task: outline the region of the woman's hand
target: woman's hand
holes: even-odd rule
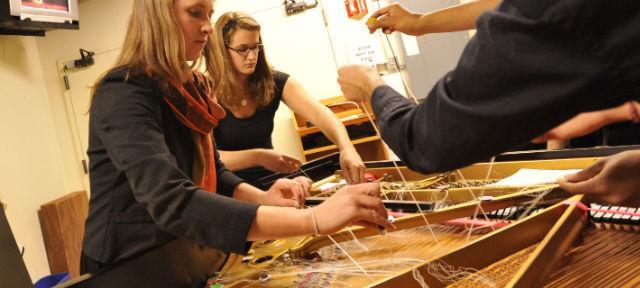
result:
[[[340,150],[340,165],[344,176],[348,184],[357,184],[363,182],[365,170],[365,166],[362,160],[357,152],[354,147],[351,147]]]
[[[634,207],[640,206],[640,150],[627,151],[601,159],[593,165],[575,174],[568,175],[558,180],[560,187],[566,191],[579,194],[584,194],[599,201],[616,205],[620,205]]]
[[[397,31],[410,35],[418,36],[423,34],[417,26],[421,14],[412,13],[410,12],[400,5],[396,3],[376,11],[372,15],[370,19],[376,19],[375,21],[371,20],[367,21],[369,31],[372,33],[378,29],[382,29],[383,33],[388,34]]]
[[[292,156],[282,153],[277,152],[271,149],[262,149],[260,157],[259,162],[261,166],[273,172],[284,173],[292,173],[297,171],[302,164],[300,160]]]
[[[361,184],[348,186],[341,189],[320,205],[313,208],[317,224],[318,232],[323,235],[333,234],[346,226],[353,225],[358,225],[374,229],[378,229],[378,224],[386,227],[389,225],[387,213],[380,198],[380,188],[379,183],[365,183]]]
[[[302,177],[297,177],[293,180],[289,179],[279,179],[266,191],[259,201],[260,204],[271,206],[277,206],[294,207],[299,208],[304,206],[304,199],[310,195],[311,182],[308,178]]]
[[[301,186],[307,197],[310,196],[311,185],[313,182],[312,180],[306,177],[302,176],[298,176],[291,180],[298,182]]]

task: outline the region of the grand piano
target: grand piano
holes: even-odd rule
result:
[[[523,168],[552,169],[579,169],[591,165],[600,158],[631,149],[640,149],[640,145],[566,150],[509,152],[496,157],[494,163],[478,163],[451,173],[423,175],[404,168],[402,162],[383,161],[366,163],[367,171],[379,179],[398,179],[395,165],[399,166],[408,181],[423,184],[410,199],[393,191],[390,185],[387,194],[394,197],[393,209],[407,214],[395,220],[398,232],[388,231],[391,236],[424,225],[423,220],[440,227],[460,225],[459,219],[476,220],[464,222],[456,233],[469,230],[467,225],[487,225],[487,221],[493,223],[481,233],[469,233],[465,241],[451,241],[451,247],[440,246],[436,249],[417,240],[425,254],[419,262],[400,263],[397,270],[367,277],[354,272],[346,276],[328,276],[308,269],[309,265],[321,265],[332,256],[319,255],[334,243],[324,236],[256,242],[248,256],[227,255],[213,249],[179,238],[129,261],[93,275],[84,275],[59,287],[206,287],[309,287],[342,285],[380,287],[466,287],[482,284],[497,287],[574,287],[585,284],[578,279],[591,278],[588,286],[600,280],[632,287],[640,284],[640,255],[640,243],[633,231],[640,227],[640,217],[634,216],[638,209],[589,203],[584,197],[569,195],[552,186],[537,186],[527,190],[488,186],[483,180],[504,178]],[[293,178],[306,175],[314,179],[314,187],[339,179],[339,156],[335,154],[303,165],[302,171],[288,175],[274,174],[259,180],[265,188],[281,177]],[[354,228],[346,232],[342,231],[329,238],[344,244],[356,237],[376,247],[376,237],[384,237],[370,230]],[[578,260],[589,257],[582,250],[592,253],[619,255],[619,261],[609,259],[599,265],[586,265]],[[364,262],[368,257],[384,259],[387,254],[374,254],[389,248],[361,254]],[[430,233],[423,231],[403,236],[409,239],[428,238]],[[529,204],[536,192],[545,194],[534,208]],[[620,239],[614,247],[607,247],[601,239]],[[463,271],[458,278],[442,277],[444,270],[449,277],[452,271]],[[417,201],[425,214],[413,214]],[[319,204],[323,199],[311,199],[309,205]],[[624,272],[617,272],[616,265],[624,265]],[[486,216],[478,217],[478,208],[484,210]],[[446,206],[435,199],[449,199]],[[293,263],[304,263],[297,268]],[[468,183],[461,186],[455,183]]]

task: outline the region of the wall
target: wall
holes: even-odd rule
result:
[[[54,199],[70,191],[60,172],[64,165],[63,157],[59,151],[58,136],[55,132],[52,112],[45,86],[35,39],[31,37],[9,36],[0,36],[0,124],[0,134],[2,138],[0,144],[0,198],[7,206],[6,214],[19,247],[24,247],[24,260],[33,281],[49,273],[49,269],[36,210],[44,203]]]
[[[131,8],[131,1],[123,0],[106,1],[94,0],[80,1],[81,27],[79,31],[60,30],[48,32],[46,37],[37,40],[41,59],[46,59],[42,64],[45,81],[54,114],[56,132],[60,137],[60,149],[65,158],[70,160],[64,166],[65,179],[70,187],[82,187],[82,177],[81,154],[86,147],[80,147],[75,139],[74,123],[69,121],[68,106],[65,106],[65,96],[68,102],[70,95],[65,93],[58,62],[63,62],[79,57],[77,50],[81,48],[99,53],[105,53],[103,58],[113,58],[119,51],[125,31],[126,20]],[[322,10],[318,7],[297,15],[286,17],[281,0],[254,1],[250,0],[216,0],[215,5],[216,11],[214,18],[225,12],[239,10],[252,14],[263,26],[262,32],[268,59],[276,68],[292,75],[318,100],[342,94],[336,82],[337,75],[333,52],[327,29],[324,24]],[[297,145],[295,132],[290,112],[285,105],[281,105],[274,120],[276,124],[273,135],[274,146],[278,150],[300,157],[302,152]],[[69,93],[77,95],[78,91],[73,89]],[[68,72],[72,79],[75,72]],[[101,73],[95,71],[95,78]],[[71,83],[75,88],[79,83]],[[85,85],[93,84],[90,80]]]
[[[45,37],[0,36],[0,123],[0,135],[4,135],[0,143],[0,200],[8,205],[6,214],[19,247],[25,247],[24,260],[33,282],[50,273],[36,211],[42,204],[72,192],[84,189],[82,181],[83,171],[72,131],[74,124],[70,118],[64,100],[67,95],[57,67],[57,61],[78,58],[78,47],[96,51],[118,47],[124,34],[125,21],[130,11],[131,0],[86,0],[81,2],[81,30],[65,30],[49,31]]]
[[[336,82],[338,67],[349,63],[348,54],[349,45],[355,42],[372,38],[364,27],[366,17],[358,20],[347,19],[343,1],[322,1],[319,6],[293,16],[286,16],[281,0],[216,0],[214,19],[226,11],[244,11],[256,18],[263,26],[262,33],[268,59],[275,68],[293,75],[316,99],[322,99],[342,94]],[[105,53],[103,58],[113,58],[119,51],[125,31],[126,20],[131,8],[131,1],[123,0],[104,1],[96,0],[85,0],[80,2],[81,22],[81,29],[77,31],[60,30],[49,32],[46,37],[37,40],[41,59],[46,59],[42,64],[48,94],[51,102],[56,131],[60,138],[60,150],[65,159],[71,159],[64,164],[63,170],[68,187],[82,187],[82,173],[81,158],[86,148],[78,145],[73,121],[69,122],[69,112],[64,100],[70,97],[64,90],[58,62],[64,62],[78,57],[78,47],[98,53]],[[276,113],[273,141],[275,149],[301,158],[290,110],[284,104]],[[369,1],[370,11],[375,11],[374,2]],[[78,89],[74,88],[68,93],[77,95]],[[323,16],[323,8],[328,22],[326,26]],[[96,78],[100,73],[91,71],[83,74],[94,73]],[[83,75],[82,79],[91,79],[87,75]],[[72,83],[72,87],[77,87],[79,83]],[[90,85],[93,81],[88,81],[85,85]]]
[[[70,192],[89,188],[82,183],[84,172],[81,163],[82,157],[86,152],[86,147],[80,147],[77,140],[76,125],[88,125],[84,123],[75,123],[68,103],[70,96],[65,89],[60,67],[64,62],[81,57],[78,50],[81,48],[98,53],[108,53],[117,54],[118,51],[111,51],[120,47],[125,34],[126,22],[132,6],[132,0],[85,0],[80,2],[80,30],[56,30],[47,32],[46,37],[36,38],[44,79],[53,117],[54,128],[59,140],[59,149],[65,160],[61,173]],[[81,85],[86,91],[93,83],[93,79]],[[79,107],[79,115],[89,107]],[[103,71],[98,71],[93,78],[97,78]],[[98,54],[97,59],[102,56]],[[69,91],[75,93],[80,91]]]

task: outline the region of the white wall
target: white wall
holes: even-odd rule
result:
[[[69,107],[64,101],[69,101],[69,95],[65,90],[60,67],[61,63],[81,57],[77,49],[81,48],[98,53],[112,50],[120,47],[125,34],[126,22],[132,6],[132,0],[85,0],[80,2],[80,30],[56,30],[47,32],[46,37],[40,37],[36,39],[42,67],[42,71],[53,115],[55,131],[59,139],[59,149],[65,160],[62,172],[69,191],[76,191],[89,188],[83,187],[82,178],[84,173],[81,163],[81,153],[86,154],[86,147],[79,147],[78,142],[74,133],[76,123],[71,119]],[[96,80],[102,72],[97,72],[95,76]],[[90,81],[85,85],[91,85],[94,81]],[[78,125],[87,125],[85,122]]]
[[[9,36],[0,36],[0,126],[0,134],[3,138],[0,142],[0,200],[7,204],[7,217],[19,247],[25,247],[24,260],[33,281],[49,273],[49,269],[36,210],[43,204],[69,192],[62,174],[64,160],[59,150],[58,138],[55,133],[53,117],[44,82],[35,40],[31,37]]]
[[[25,247],[24,260],[33,282],[50,273],[37,213],[40,205],[69,193],[83,189],[82,178],[83,172],[71,128],[75,125],[68,116],[64,100],[66,96],[63,82],[58,72],[56,61],[78,58],[78,47],[99,52],[118,47],[124,35],[124,29],[131,5],[130,0],[86,0],[81,2],[81,30],[65,30],[49,31],[45,37],[0,36],[0,135],[4,135],[0,144],[0,200],[7,204],[7,216],[19,247]]]

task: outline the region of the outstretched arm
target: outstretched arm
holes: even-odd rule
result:
[[[635,101],[631,101],[613,108],[597,111],[581,113],[568,121],[547,132],[543,135],[531,140],[535,143],[541,143],[550,140],[559,140],[563,141],[588,134],[607,125],[617,122],[626,121],[639,121],[640,107],[640,103]]]
[[[314,124],[337,146],[340,152],[340,160],[341,168],[348,183],[359,183],[363,181],[364,175],[364,165],[359,155],[356,151],[350,140],[347,132],[344,126],[331,110],[321,104],[310,96],[300,83],[291,77],[289,77],[283,89],[283,100],[288,107]]]
[[[502,1],[498,0],[477,0],[470,2],[450,7],[440,10],[424,14],[414,13],[408,10],[396,3],[381,9],[373,13],[368,24],[368,28],[372,33],[379,29],[388,34],[397,31],[411,35],[418,36],[431,33],[449,32],[472,29],[475,27],[475,22],[479,15],[488,10],[493,10]]]

